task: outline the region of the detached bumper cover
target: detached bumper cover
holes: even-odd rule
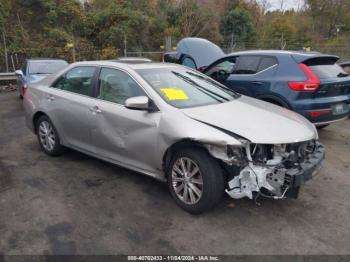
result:
[[[307,159],[299,165],[302,168],[289,170],[285,175],[290,176],[290,186],[291,188],[295,188],[299,187],[307,181],[311,179],[318,174],[322,166],[322,163],[325,158],[325,148],[321,143],[317,142],[315,152]]]

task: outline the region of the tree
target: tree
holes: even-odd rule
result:
[[[204,9],[199,7],[197,1],[193,0],[183,0],[180,2],[179,13],[181,17],[180,21],[183,35],[187,37],[190,36],[197,36],[207,29],[208,25],[209,25],[210,21],[208,13]]]
[[[346,18],[349,14],[350,10],[349,0],[331,0],[333,1],[325,0],[306,0],[307,8],[308,12],[312,19],[312,27],[314,33],[319,32],[325,37],[329,39],[338,35],[338,30],[342,27],[346,25]]]
[[[222,30],[223,34],[226,38],[231,37],[231,42],[237,42],[245,44],[251,41],[255,38],[256,34],[256,29],[254,25],[253,20],[249,12],[239,6],[237,6],[226,14],[223,19],[222,24]]]

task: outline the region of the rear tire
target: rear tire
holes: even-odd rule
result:
[[[198,214],[213,208],[221,199],[223,195],[225,186],[223,172],[217,161],[212,157],[204,149],[198,148],[186,148],[179,151],[175,152],[170,162],[167,172],[168,184],[171,194],[178,206],[179,206],[186,211],[193,214]]]
[[[64,150],[64,148],[60,143],[59,135],[50,119],[45,115],[43,115],[37,120],[36,124],[36,128],[38,140],[41,147],[45,153],[51,156],[58,156],[62,154]]]

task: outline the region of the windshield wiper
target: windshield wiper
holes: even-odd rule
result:
[[[199,88],[209,96],[220,102],[224,102],[220,100],[221,99],[223,100],[226,101],[230,101],[229,99],[222,96],[213,92],[210,90],[200,85],[188,77],[176,72],[173,71],[171,72],[185,81],[189,83],[198,88]],[[217,97],[214,97],[215,96]]]
[[[191,80],[182,75],[175,72],[171,72],[173,73],[177,76],[181,78],[186,82],[192,85],[196,88],[198,89],[210,97],[219,102],[222,103],[223,101],[212,95],[204,90],[199,86]]]
[[[215,81],[210,78],[206,78],[202,76],[191,72],[187,72],[187,73],[196,77],[206,82],[214,85],[231,93],[236,98],[237,98],[241,95],[239,94],[227,87],[223,85],[222,84]]]
[[[345,73],[341,72],[336,76],[339,77],[346,77],[350,75]]]

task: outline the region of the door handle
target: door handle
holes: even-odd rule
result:
[[[255,85],[263,85],[263,82],[257,81],[256,81],[251,82]]]
[[[101,108],[100,110],[98,106],[94,106],[89,109],[92,113],[102,113],[102,112]]]
[[[55,99],[56,98],[52,95],[47,95],[47,100],[50,101],[54,101]]]

